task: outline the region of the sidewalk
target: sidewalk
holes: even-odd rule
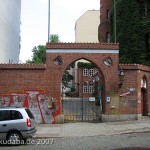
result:
[[[99,136],[106,135],[122,134],[140,132],[150,132],[150,117],[146,117],[143,119],[131,121],[114,122],[100,123],[92,123],[80,122],[74,123],[56,124],[43,124],[37,125],[37,132],[35,138],[43,138],[62,137],[72,137],[91,136]]]

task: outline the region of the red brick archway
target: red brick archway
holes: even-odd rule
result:
[[[118,44],[102,44],[98,43],[94,44],[88,43],[48,43],[46,47],[47,48],[46,53],[47,58],[46,59],[47,70],[46,71],[47,85],[49,92],[49,94],[57,99],[61,99],[61,88],[62,78],[64,73],[66,69],[71,63],[81,59],[84,59],[89,61],[96,65],[100,72],[103,77],[103,87],[104,87],[103,91],[105,91],[103,94],[103,100],[102,104],[103,106],[103,110],[101,111],[105,112],[106,110],[106,95],[108,96],[110,95],[110,91],[118,91],[118,83],[119,85],[118,74],[119,48]]]
[[[52,96],[58,98],[58,100],[61,96],[61,92],[60,88],[62,80],[63,74],[65,71],[68,65],[69,65],[73,62],[80,59],[84,59],[88,60],[96,65],[102,73],[104,77],[106,94],[110,92],[111,90],[115,90],[118,89],[118,63],[119,45],[117,44],[108,44],[102,43],[104,44],[94,43],[48,43],[46,47],[47,48],[46,55],[47,56],[46,61],[47,68],[46,75],[48,87],[48,91]],[[104,62],[107,58],[111,58],[112,62],[112,64],[107,66]],[[55,62],[57,59],[61,61],[61,64],[56,64]]]

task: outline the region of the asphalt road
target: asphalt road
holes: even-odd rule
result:
[[[148,133],[142,133],[124,134],[120,135],[104,136],[84,137],[72,138],[74,137],[66,138],[57,138],[37,139],[38,140],[33,139],[29,140],[27,144],[16,146],[1,145],[0,148],[0,150],[34,150],[32,149],[39,150],[117,150],[115,149],[122,150],[150,150],[150,132],[146,132]]]

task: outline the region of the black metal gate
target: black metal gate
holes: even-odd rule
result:
[[[64,97],[62,101],[63,103],[63,113],[65,118],[65,122],[78,122],[76,121],[83,122],[100,122],[101,117],[101,113],[100,106],[96,106],[95,103],[95,101],[89,101],[89,98],[70,98]]]

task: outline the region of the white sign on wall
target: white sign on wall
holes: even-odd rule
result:
[[[109,102],[110,102],[110,97],[106,97],[106,101]]]
[[[95,97],[89,97],[89,101],[91,102],[95,102]]]

